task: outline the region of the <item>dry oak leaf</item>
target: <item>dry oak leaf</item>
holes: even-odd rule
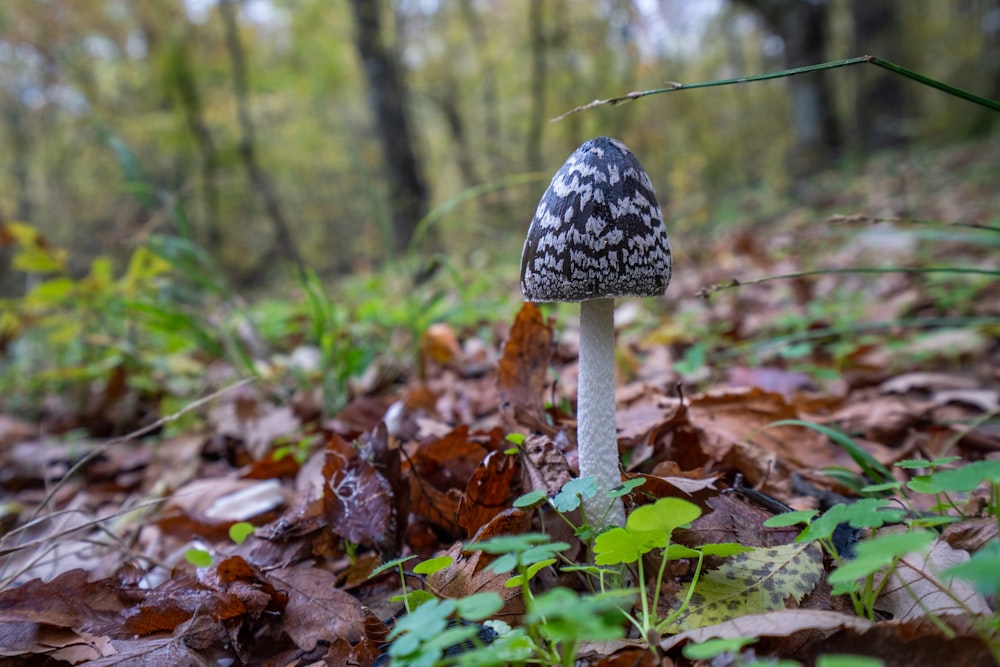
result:
[[[791,598],[798,602],[813,590],[823,574],[822,550],[815,543],[794,543],[780,546],[759,548],[729,557],[719,568],[705,572],[697,583],[688,608],[665,629],[669,632],[681,632],[699,627],[721,623],[737,617],[785,608],[787,599]],[[684,599],[686,592],[678,593],[678,599]]]
[[[289,593],[288,602],[283,615],[282,626],[298,647],[305,651],[311,651],[319,641],[333,642],[338,639],[345,639],[353,645],[364,635],[364,620],[360,603],[354,596],[339,589],[334,574],[321,568],[300,564],[271,571],[267,576],[276,586]]]
[[[468,536],[474,535],[480,528],[509,507],[521,477],[520,457],[510,456],[500,451],[495,451],[488,454],[472,474],[458,507],[458,522]]]
[[[519,426],[530,431],[552,435],[552,429],[545,418],[544,403],[544,394],[553,348],[553,330],[551,324],[544,321],[540,307],[531,303],[525,303],[516,317],[498,365],[498,381],[500,404],[508,419],[507,430],[515,430]]]
[[[839,448],[825,447],[826,437],[810,429],[792,426],[767,427],[775,421],[800,418],[795,407],[779,394],[754,388],[744,390],[734,389],[704,393],[691,398],[689,409],[690,423],[701,431],[704,451],[716,461],[728,459],[734,449],[747,447],[750,451],[742,456],[752,456],[759,468],[759,477],[767,476],[769,460],[775,457],[790,466],[814,469],[836,464],[850,465],[849,458],[837,456]],[[751,483],[757,483],[758,475],[746,474]]]
[[[519,588],[507,588],[504,584],[512,574],[508,572],[498,574],[486,566],[489,559],[482,551],[463,552],[463,545],[457,542],[448,550],[447,555],[453,559],[453,564],[431,576],[429,588],[440,597],[457,598],[466,597],[476,593],[487,592],[497,593],[504,601],[504,607],[493,617],[513,625],[524,612],[524,607]]]

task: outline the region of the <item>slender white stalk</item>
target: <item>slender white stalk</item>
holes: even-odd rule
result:
[[[581,311],[577,421],[578,426],[577,435],[580,477],[594,477],[599,491],[594,498],[584,501],[584,509],[588,522],[599,528],[625,525],[624,506],[620,498],[608,499],[607,492],[621,484],[621,477],[615,420],[614,301],[611,297],[581,301]]]

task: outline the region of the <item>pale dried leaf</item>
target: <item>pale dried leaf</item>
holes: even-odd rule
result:
[[[990,615],[992,612],[984,596],[978,593],[969,582],[955,578],[941,579],[938,573],[950,567],[969,561],[968,552],[954,549],[944,540],[935,540],[926,554],[910,554],[901,559],[874,607],[890,614],[894,619],[904,621],[932,614],[937,616],[960,615],[968,611],[974,614]]]
[[[859,617],[836,612],[806,609],[787,609],[743,616],[714,625],[693,629],[664,639],[659,645],[662,650],[667,651],[685,643],[700,643],[713,638],[760,637],[787,637],[804,630],[818,631],[827,636],[844,629],[852,629],[862,633],[875,624]]]

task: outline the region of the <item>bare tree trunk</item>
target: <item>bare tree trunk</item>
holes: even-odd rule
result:
[[[982,31],[983,48],[981,58],[985,71],[990,75],[988,81],[983,84],[987,95],[993,99],[1000,100],[1000,0],[995,0],[983,8],[979,29]],[[983,108],[978,108],[970,111],[969,132],[973,135],[984,135],[1000,125],[1000,116],[991,110]]]
[[[369,101],[376,123],[388,184],[393,233],[392,246],[395,252],[402,252],[409,246],[418,223],[427,212],[429,193],[418,161],[410,126],[407,103],[407,91],[399,62],[394,52],[386,46],[381,16],[383,0],[351,0],[355,27],[355,43],[360,56],[369,92]]]
[[[14,209],[11,213],[15,219],[25,222],[31,222],[32,210],[32,204],[29,185],[29,170],[30,140],[29,130],[25,125],[25,110],[18,100],[12,99],[9,105],[5,105],[5,114],[10,135],[11,164],[10,169],[12,178],[16,186],[16,201]],[[4,220],[4,212],[0,211],[0,221]]]
[[[201,98],[190,62],[185,41],[179,38],[169,45],[171,51],[168,69],[165,73],[167,87],[176,93],[187,126],[193,138],[200,158],[199,175],[202,204],[202,213],[206,244],[211,252],[217,253],[222,245],[222,234],[219,217],[219,194],[217,184],[217,178],[219,167],[219,156],[213,137],[204,116]]]
[[[502,136],[500,92],[498,87],[496,63],[486,48],[479,48],[474,51],[478,62],[480,89],[482,104],[482,143],[480,149],[480,164],[486,163],[485,180],[493,180],[499,174],[507,173],[507,166],[503,162]],[[473,43],[485,45],[490,37],[485,25],[472,0],[460,0],[461,15],[470,33]],[[510,208],[506,189],[501,188],[489,194],[483,201],[489,210],[500,219],[508,216]],[[468,185],[482,184],[481,180]]]
[[[529,0],[529,42],[531,53],[531,76],[530,83],[531,105],[527,138],[526,166],[529,171],[538,171],[543,168],[542,151],[542,139],[543,129],[546,122],[546,92],[548,64],[547,59],[547,41],[545,27],[545,0]]]
[[[475,157],[469,143],[465,120],[459,108],[459,101],[458,84],[449,76],[445,74],[446,80],[436,94],[430,96],[442,115],[455,147],[457,164],[465,187],[473,187],[482,183]]]
[[[795,146],[790,167],[796,174],[808,173],[821,167],[837,156],[843,145],[843,135],[835,111],[829,78],[820,73],[809,76],[788,77],[787,83],[791,97]],[[771,30],[783,40],[785,66],[789,68],[821,63],[827,60],[827,35],[828,9],[826,0],[741,0],[743,4],[759,12]]]
[[[266,266],[279,256],[295,262],[300,268],[305,265],[295,245],[290,229],[268,175],[259,164],[256,155],[256,143],[254,126],[249,108],[249,98],[244,50],[239,38],[235,6],[236,0],[219,0],[219,7],[225,29],[226,43],[232,65],[234,93],[241,136],[238,148],[246,172],[251,183],[263,202],[275,232],[275,244],[260,263]]]
[[[899,144],[905,140],[904,124],[905,106],[902,78],[881,68],[870,68],[859,74],[859,87],[855,105],[854,131],[852,135],[862,149],[882,148]],[[896,63],[902,54],[902,39],[898,17],[898,3],[893,0],[852,0],[850,7],[852,23],[852,51],[858,55],[874,55]]]
[[[483,108],[483,133],[486,143],[486,153],[491,156],[496,154],[496,148],[500,145],[501,127],[499,113],[500,105],[499,101],[500,95],[498,88],[495,63],[489,57],[484,54],[482,49],[475,49],[476,56],[479,61],[478,69],[481,73],[480,77]],[[470,32],[474,44],[485,44],[489,35],[471,0],[460,0],[460,7],[462,16]]]

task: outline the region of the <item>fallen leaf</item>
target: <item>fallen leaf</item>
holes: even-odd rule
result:
[[[989,616],[993,613],[983,595],[979,594],[969,582],[957,578],[942,579],[938,573],[950,567],[969,561],[969,553],[952,548],[946,541],[938,539],[933,542],[926,554],[910,554],[900,559],[874,606],[878,610],[886,613],[895,620],[904,621],[929,615],[942,616],[970,613],[976,615]]]
[[[782,395],[787,399],[791,399],[797,392],[815,389],[813,382],[809,375],[805,373],[789,371],[779,368],[759,367],[755,368],[733,367],[729,370],[729,383],[735,387],[755,387],[768,392],[774,392]]]
[[[660,642],[659,647],[666,652],[685,643],[700,643],[715,638],[727,639],[741,637],[788,637],[800,632],[807,632],[814,636],[826,637],[844,629],[851,629],[862,632],[872,627],[875,623],[859,617],[835,612],[817,610],[785,609],[743,616],[717,624],[694,629],[666,638]]]
[[[668,631],[678,632],[708,625],[714,625],[735,618],[784,608],[788,598],[798,602],[813,590],[823,573],[822,552],[819,546],[813,543],[795,543],[771,547],[762,547],[726,558],[718,568],[704,572],[696,585],[688,607],[667,627]],[[683,599],[686,593],[681,592],[677,600]]]
[[[279,568],[268,573],[268,579],[288,593],[288,601],[282,619],[282,626],[299,648],[309,652],[321,641],[331,642],[342,638],[354,645],[364,636],[365,624],[359,601],[356,597],[338,588],[336,576],[327,570],[307,564],[299,564],[292,566]]]
[[[508,455],[500,451],[493,451],[486,456],[472,474],[458,507],[458,515],[457,520],[467,536],[475,535],[480,528],[502,512],[509,508],[520,486],[521,468],[518,457]]]
[[[521,450],[524,455],[524,464],[528,479],[528,487],[524,491],[542,490],[550,497],[556,495],[573,477],[570,467],[565,455],[549,437],[540,435],[529,435],[521,445]]]
[[[89,667],[127,667],[133,665],[141,665],[145,667],[172,667],[180,665],[205,665],[211,663],[211,656],[205,655],[189,646],[181,638],[169,637],[159,637],[128,640],[117,639],[113,641],[114,654],[85,663]]]
[[[792,466],[814,469],[838,463],[849,463],[848,458],[836,459],[836,452],[824,446],[825,438],[811,429],[791,426],[768,427],[775,421],[798,418],[798,412],[779,394],[753,388],[745,390],[731,390],[701,394],[690,399],[690,423],[703,433],[703,449],[718,462],[733,455],[733,449],[748,448],[747,453],[757,463],[749,470],[742,470],[750,483],[755,484],[768,475],[769,462],[778,459]]]
[[[410,458],[416,472],[421,479],[432,484],[441,491],[451,488],[464,489],[473,473],[489,452],[482,444],[470,438],[468,426],[463,424],[442,437],[421,445]]]
[[[327,522],[331,530],[346,539],[357,544],[379,543],[384,540],[394,520],[393,513],[392,490],[388,482],[371,464],[360,457],[354,448],[337,435],[333,435],[326,448],[323,475],[325,481],[323,498]]]
[[[713,510],[697,518],[688,529],[679,531],[676,539],[680,543],[694,547],[703,544],[733,542],[752,547],[768,547],[792,544],[801,529],[795,526],[784,528],[770,528],[763,526],[763,522],[775,515],[771,512],[737,499],[734,494],[725,493],[708,499],[706,504]]]
[[[451,598],[462,598],[476,593],[489,592],[497,593],[504,602],[504,606],[493,618],[504,621],[513,626],[525,610],[518,588],[508,588],[504,585],[511,573],[497,573],[487,567],[491,559],[480,551],[465,552],[462,543],[456,543],[445,553],[454,560],[450,566],[433,574],[430,578],[429,589],[440,597]]]
[[[429,326],[421,337],[419,343],[420,357],[423,370],[422,374],[426,377],[430,365],[447,366],[457,364],[462,355],[462,349],[452,327],[445,323],[436,323]]]
[[[282,437],[293,437],[301,428],[301,421],[289,405],[274,405],[261,396],[259,390],[250,386],[244,386],[222,397],[221,402],[211,411],[211,420],[217,434],[227,436],[243,444],[245,450],[254,461],[264,458],[269,452],[275,440]]]
[[[998,538],[998,528],[996,519],[991,516],[986,517],[966,519],[946,526],[941,537],[954,548],[963,550],[972,553],[982,548],[989,540]]]
[[[545,418],[544,403],[544,393],[552,356],[553,332],[551,324],[544,321],[539,306],[526,302],[520,310],[512,326],[499,363],[497,379],[500,395],[501,409],[511,422],[507,430],[514,431],[519,427],[532,432],[552,434],[552,429]]]
[[[883,392],[890,393],[905,394],[917,390],[928,393],[943,390],[972,389],[977,387],[976,381],[972,378],[951,374],[924,372],[910,372],[895,376],[881,383],[878,388]]]

